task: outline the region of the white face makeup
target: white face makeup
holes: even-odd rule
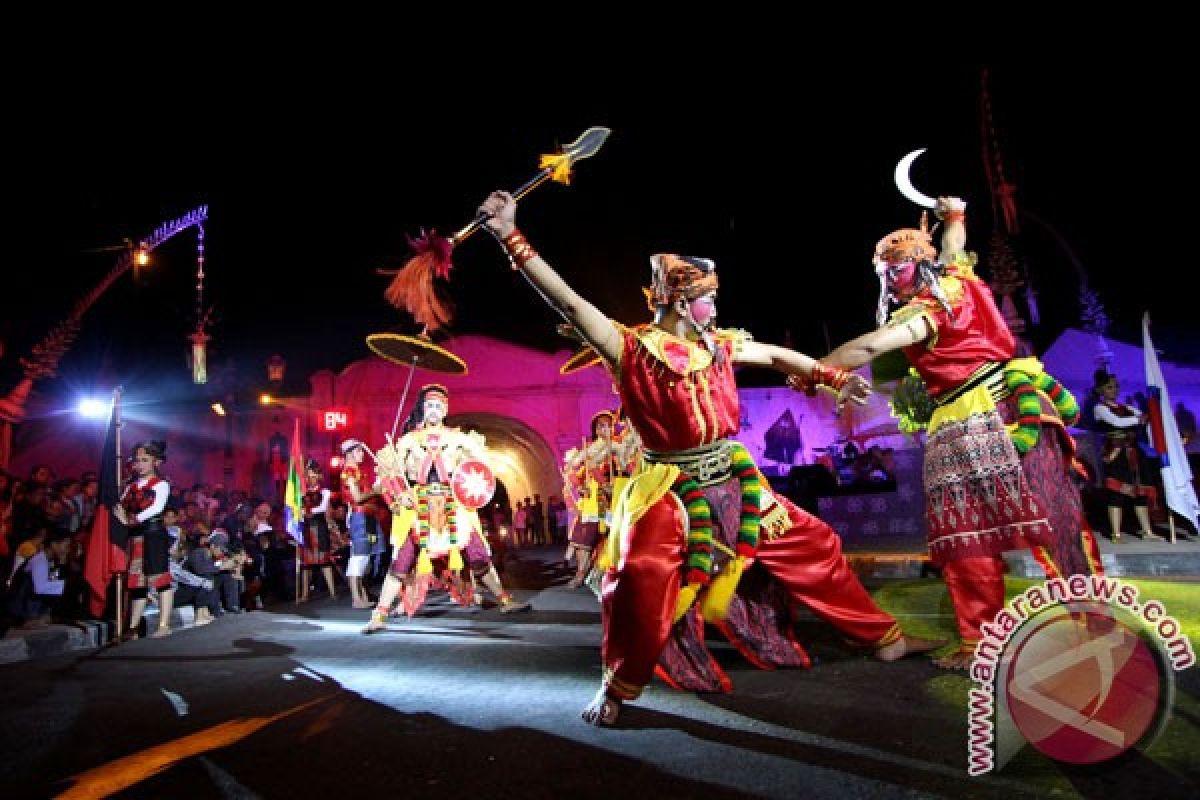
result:
[[[429,394],[424,401],[423,410],[424,420],[426,424],[436,426],[441,424],[447,415],[448,409],[448,403],[441,395]]]

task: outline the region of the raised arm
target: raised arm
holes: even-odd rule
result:
[[[938,197],[935,209],[936,215],[942,220],[943,228],[941,243],[941,262],[947,264],[952,263],[957,256],[964,252],[966,241],[965,214],[966,202],[956,197]]]
[[[520,270],[551,307],[563,316],[610,365],[615,365],[619,356],[621,341],[618,330],[607,317],[573,290],[533,248],[517,228],[515,223],[516,201],[508,192],[498,191],[492,193],[478,210],[491,216],[486,225],[500,241],[508,253],[515,269]]]

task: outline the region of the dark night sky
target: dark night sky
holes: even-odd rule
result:
[[[430,91],[248,88],[233,99],[184,98],[128,116],[100,112],[104,98],[83,110],[49,112],[22,130],[6,189],[18,205],[7,221],[9,251],[0,332],[7,345],[0,376],[10,386],[21,355],[110,267],[116,255],[86,251],[138,238],[200,203],[208,203],[206,300],[217,308],[210,356],[215,367],[232,358],[255,380],[272,351],[285,355],[292,377],[320,368],[338,369],[367,353],[362,338],[373,331],[414,327],[381,296],[387,281],[374,268],[399,265],[407,255],[404,237],[423,227],[457,229],[491,188],[512,188],[533,174],[537,156],[596,124],[614,131],[600,155],[580,165],[572,187],[545,186],[524,201],[517,220],[543,255],[601,309],[625,321],[641,321],[649,253],[671,250],[718,259],[721,320],[774,342],[789,334],[798,350],[825,352],[825,325],[834,344],[871,326],[876,287],[867,256],[877,238],[890,229],[914,224],[918,213],[892,187],[892,166],[908,150],[927,146],[913,179],[927,194],[960,194],[970,201],[971,249],[986,248],[992,217],[981,165],[978,64],[951,68],[946,76],[889,67],[855,79],[813,62],[788,70],[690,73],[681,69],[633,78],[581,80],[573,89],[539,94],[523,87],[448,100]],[[1148,307],[1172,354],[1198,360],[1190,243],[1166,238],[1190,210],[1159,184],[1187,187],[1196,175],[1190,136],[1175,118],[1180,73],[1110,62],[1039,70],[992,67],[991,90],[1001,144],[1020,205],[1051,225],[1081,260],[1106,303],[1117,336],[1134,336],[1142,311]],[[187,376],[184,354],[194,311],[195,235],[187,232],[159,250],[159,265],[137,282],[126,276],[91,312],[55,386],[93,384],[103,363],[130,385]],[[557,319],[512,271],[490,237],[476,236],[458,249],[450,292],[459,306],[455,332],[492,334],[546,350],[568,346],[552,329]],[[1062,249],[1044,229],[1029,224],[1018,241],[1040,295],[1044,323],[1034,336],[1044,347],[1065,325],[1078,324],[1077,278]]]

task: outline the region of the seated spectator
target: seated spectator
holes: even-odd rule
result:
[[[70,532],[64,529],[53,529],[47,534],[44,548],[33,555],[17,572],[10,588],[8,603],[9,615],[21,626],[28,629],[46,627],[52,619],[61,618],[60,608],[65,586],[63,571],[68,558],[71,541]]]
[[[194,549],[206,549],[197,542],[191,543],[185,538],[180,538],[171,552],[169,567],[172,578],[176,584],[175,605],[180,608],[186,605],[194,606],[194,624],[199,626],[211,623],[219,613],[219,606],[213,578],[203,576],[191,571],[188,567],[192,563],[191,554]],[[199,568],[206,569],[211,566],[211,558],[206,560],[202,556],[195,561]]]
[[[182,565],[186,571],[200,578],[212,583],[215,603],[210,609],[214,616],[220,616],[223,612],[220,607],[216,586],[218,572],[208,534],[199,536],[193,536],[188,539],[187,553],[183,561]]]
[[[179,514],[178,509],[168,504],[164,509],[163,516],[164,526],[170,539],[172,548],[181,541],[182,533],[179,523]]]
[[[81,530],[86,531],[90,530],[98,501],[99,489],[99,482],[94,473],[85,473],[81,480],[81,506],[82,510],[81,521]]]
[[[83,517],[83,500],[81,483],[78,479],[66,478],[58,481],[55,485],[55,489],[64,507],[61,521],[57,522],[58,527],[63,527],[73,534],[80,530]]]
[[[45,526],[41,526],[28,538],[18,544],[9,573],[6,577],[6,586],[11,587],[18,570],[24,565],[37,553],[42,551],[49,529]]]
[[[254,508],[250,521],[246,529],[255,536],[272,531],[274,527],[271,521],[272,513],[272,508],[270,504],[264,501],[257,504]]]
[[[224,611],[232,613],[241,613],[240,597],[242,593],[243,583],[242,573],[246,555],[240,540],[232,540],[226,532],[218,529],[208,537],[208,544],[217,573],[215,583]]]

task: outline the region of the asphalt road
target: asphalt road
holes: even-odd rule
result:
[[[599,682],[600,616],[595,599],[584,590],[566,590],[564,573],[527,556],[509,567],[508,580],[535,608],[524,615],[459,609],[437,596],[416,619],[394,619],[387,631],[369,637],[359,633],[368,612],[351,610],[345,598],[225,617],[212,625],[81,655],[60,656],[0,667],[0,797],[68,796],[271,798],[428,797],[534,798],[805,797],[868,798],[903,797],[1196,797],[1195,774],[1172,773],[1138,752],[1087,770],[1055,764],[1029,749],[997,775],[970,779],[966,774],[966,719],[930,689],[947,678],[922,658],[884,665],[843,645],[826,625],[809,618],[798,629],[818,663],[808,671],[757,672],[726,645],[712,644],[736,685],[733,695],[705,696],[676,692],[656,682],[636,705],[627,707],[617,730],[594,730],[578,718]],[[1178,690],[1200,698],[1196,675],[1183,673]]]

